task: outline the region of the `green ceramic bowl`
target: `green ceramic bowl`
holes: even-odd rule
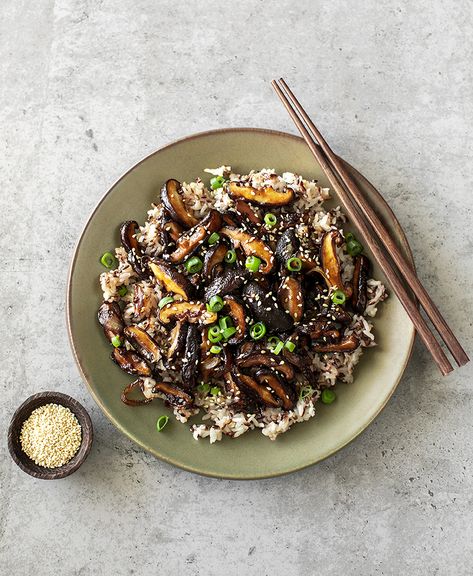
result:
[[[408,362],[414,339],[414,328],[400,303],[393,295],[380,306],[379,316],[375,320],[375,331],[379,347],[366,351],[355,373],[353,385],[337,385],[337,401],[330,406],[318,405],[316,417],[307,422],[299,424],[273,442],[256,430],[234,440],[227,438],[213,446],[206,440],[195,441],[186,426],[172,419],[164,431],[157,434],[156,419],[168,411],[159,400],[138,408],[126,407],[120,400],[120,392],[131,379],[111,362],[109,346],[96,319],[96,312],[102,300],[97,278],[103,269],[99,262],[100,254],[119,245],[118,227],[123,220],[132,219],[143,222],[151,202],[159,200],[159,191],[164,181],[172,177],[182,181],[205,176],[202,169],[227,164],[243,174],[254,168],[271,167],[278,172],[291,171],[313,178],[328,186],[326,179],[303,140],[290,134],[258,129],[226,129],[197,134],[171,144],[153,153],[128,171],[106,194],[95,209],[86,224],[72,259],[68,284],[67,305],[68,325],[72,349],[81,373],[93,397],[110,421],[137,444],[161,459],[190,471],[211,476],[236,479],[253,479],[279,475],[295,471],[316,463],[338,451],[359,435],[381,411],[394,391]],[[412,256],[402,229],[389,208],[369,182],[351,167],[346,165],[352,176],[367,196],[397,240],[405,255],[412,261]],[[376,265],[373,273],[377,279],[385,279]]]

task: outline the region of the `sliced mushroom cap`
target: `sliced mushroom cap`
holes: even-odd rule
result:
[[[248,283],[243,289],[243,296],[247,305],[258,320],[263,322],[270,331],[275,331],[284,332],[291,329],[293,325],[293,320],[290,315],[280,309],[270,293],[266,292],[261,285],[254,281]]]
[[[256,213],[255,209],[249,204],[243,200],[237,199],[235,203],[235,210],[239,215],[243,217],[247,220],[253,225],[257,227],[261,226],[262,222],[260,215]]]
[[[186,323],[178,321],[170,333],[170,346],[167,353],[167,358],[171,359],[183,352],[185,347],[187,335],[188,326]]]
[[[156,363],[160,357],[159,346],[157,342],[144,330],[136,326],[132,325],[126,327],[124,330],[124,335],[136,351],[146,360],[151,363]]]
[[[138,222],[130,220],[122,223],[120,230],[121,243],[127,252],[127,259],[134,270],[140,277],[145,278],[150,274],[147,268],[147,261],[148,257],[143,255],[141,248],[136,238],[136,235],[139,229]]]
[[[138,378],[138,379],[127,385],[124,389],[120,397],[122,402],[129,406],[137,406],[147,404],[151,402],[153,398],[147,398],[143,396],[142,398],[130,398],[129,396],[133,390],[138,388],[143,389],[143,378]]]
[[[139,229],[138,222],[131,220],[122,223],[120,227],[120,236],[122,245],[128,253],[134,250],[139,257],[141,254],[141,250],[138,242],[135,236]]]
[[[234,297],[230,296],[226,296],[224,299],[225,308],[224,309],[232,319],[235,327],[237,331],[227,342],[232,345],[236,344],[244,338],[246,330],[245,314],[245,310],[242,304],[235,299]]]
[[[217,319],[217,314],[207,310],[205,305],[199,302],[192,302],[181,301],[171,303],[161,309],[159,313],[159,318],[162,323],[167,324],[174,320],[179,321],[187,321],[191,323],[210,324],[214,323]]]
[[[232,376],[238,387],[242,388],[249,395],[258,403],[271,407],[280,407],[281,403],[271,392],[265,385],[260,383],[252,377],[239,371],[234,369],[232,372]]]
[[[221,229],[220,233],[231,239],[235,247],[241,247],[244,252],[247,256],[256,256],[265,264],[260,267],[259,272],[267,274],[272,270],[274,262],[274,255],[270,248],[261,240],[241,229],[227,226]]]
[[[262,369],[256,372],[256,380],[262,385],[266,387],[270,387],[274,394],[279,400],[285,410],[289,410],[293,408],[296,402],[296,395],[294,389],[285,383],[283,379],[274,372],[269,370]]]
[[[186,388],[191,389],[195,386],[199,370],[200,348],[200,336],[197,327],[191,323],[188,328],[185,349],[182,364],[182,381]]]
[[[282,191],[277,191],[270,186],[257,189],[249,186],[240,185],[238,182],[230,182],[228,185],[228,191],[231,196],[236,199],[243,199],[256,204],[275,207],[289,204],[294,198],[294,192],[290,187]]]
[[[114,336],[122,336],[124,325],[121,310],[117,302],[103,302],[98,311],[98,321],[102,326],[106,337],[110,342]]]
[[[340,232],[336,230],[332,230],[326,232],[322,240],[320,256],[322,265],[321,267],[324,276],[330,288],[342,290],[347,296],[349,299],[352,291],[351,286],[344,284],[341,275],[341,268],[339,259],[336,250],[336,246],[341,240]]]
[[[153,393],[158,392],[163,395],[168,403],[173,406],[180,407],[186,407],[190,408],[193,404],[193,399],[188,393],[178,386],[169,382],[157,382],[153,388]]]
[[[278,239],[276,245],[275,251],[275,255],[282,270],[286,271],[286,266],[287,260],[295,255],[299,250],[299,243],[297,239],[296,235],[293,229],[287,229]]]
[[[205,276],[209,279],[213,278],[218,270],[222,271],[221,266],[224,261],[227,251],[227,247],[223,244],[216,244],[209,249],[205,254],[204,259],[203,271]]]
[[[247,368],[249,369],[254,368],[259,369],[262,367],[266,367],[270,369],[278,371],[280,373],[289,381],[293,380],[294,376],[294,370],[291,365],[282,358],[271,353],[256,352],[244,357],[237,357],[236,362],[239,368]]]
[[[156,259],[149,262],[149,266],[158,281],[167,291],[180,295],[185,300],[189,300],[194,291],[194,288],[186,276],[177,271],[175,267],[160,260]]]
[[[136,353],[130,350],[126,350],[124,347],[114,348],[111,356],[114,362],[125,372],[132,375],[136,375],[148,377],[151,376],[151,370],[147,363]]]
[[[362,255],[355,256],[355,262],[353,280],[353,286],[352,305],[354,310],[362,315],[366,309],[367,301],[367,283],[370,271],[370,261],[366,256]]]
[[[301,282],[296,278],[292,276],[288,276],[282,281],[278,290],[278,298],[284,310],[293,318],[294,322],[298,322],[302,319],[304,311],[304,302]]]
[[[170,258],[172,262],[177,263],[181,262],[198,248],[206,239],[209,236],[220,229],[222,221],[221,213],[213,209],[204,219],[179,237],[176,243],[177,246],[175,251],[171,254]]]
[[[340,342],[327,344],[316,344],[312,347],[314,351],[323,353],[326,352],[349,352],[354,350],[359,347],[360,342],[358,338],[353,334],[342,339]]]
[[[309,382],[313,382],[314,372],[312,366],[312,360],[306,352],[302,351],[298,353],[292,352],[285,347],[282,353],[285,359],[301,373]]]
[[[183,228],[176,222],[173,220],[168,220],[163,224],[163,228],[169,235],[171,239],[175,242],[177,241],[183,232]]]
[[[161,199],[165,207],[171,215],[173,219],[189,229],[194,226],[199,222],[187,209],[180,194],[181,186],[180,182],[174,179],[168,179],[166,182],[161,191]]]
[[[247,271],[239,268],[230,268],[225,270],[220,274],[214,278],[210,285],[205,288],[205,298],[207,302],[210,298],[217,295],[224,296],[233,292],[240,288],[243,284],[247,277]]]

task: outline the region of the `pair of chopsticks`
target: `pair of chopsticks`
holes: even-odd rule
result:
[[[273,80],[272,85],[286,108],[314,156],[321,166],[333,188],[337,193],[347,213],[364,242],[371,250],[377,262],[389,281],[393,290],[406,310],[420,336],[444,376],[452,371],[453,367],[437,339],[420,312],[414,297],[410,295],[403,282],[409,286],[448,349],[459,366],[466,364],[469,358],[438,309],[421,283],[410,264],[401,253],[395,241],[346,170],[341,161],[334,153],[282,77],[279,81]]]

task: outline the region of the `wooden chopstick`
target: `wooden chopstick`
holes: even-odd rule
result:
[[[317,159],[333,187],[336,191],[345,207],[346,211],[350,217],[365,243],[370,248],[384,273],[390,282],[391,286],[409,315],[416,329],[443,375],[447,374],[454,369],[417,308],[415,301],[410,296],[380,245],[380,238],[376,237],[364,220],[350,194],[340,182],[332,165],[322,149],[318,146],[292,106],[290,102],[276,81],[272,81],[272,85],[298,128],[313,154]],[[412,268],[408,265],[409,275],[414,275]],[[468,359],[465,353],[466,362]]]
[[[303,108],[285,81],[281,77],[280,82],[295,107],[312,132],[335,171],[345,186],[358,207],[364,215],[378,236],[383,242],[386,249],[407,283],[413,291],[434,326],[450,351],[459,366],[466,364],[469,358],[431,298],[410,265],[403,256],[396,243],[365,197],[350,176],[340,160],[335,154]]]

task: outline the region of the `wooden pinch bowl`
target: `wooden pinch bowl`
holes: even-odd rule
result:
[[[57,392],[47,391],[32,395],[21,404],[12,416],[8,432],[8,448],[14,462],[26,473],[36,478],[47,480],[53,480],[63,478],[70,475],[80,467],[87,457],[90,451],[93,439],[93,427],[89,414],[83,406],[69,395]],[[50,403],[59,404],[69,409],[76,417],[81,427],[82,439],[79,449],[70,461],[62,466],[55,468],[46,468],[39,465],[29,458],[22,449],[20,439],[21,430],[24,423],[35,409]]]

